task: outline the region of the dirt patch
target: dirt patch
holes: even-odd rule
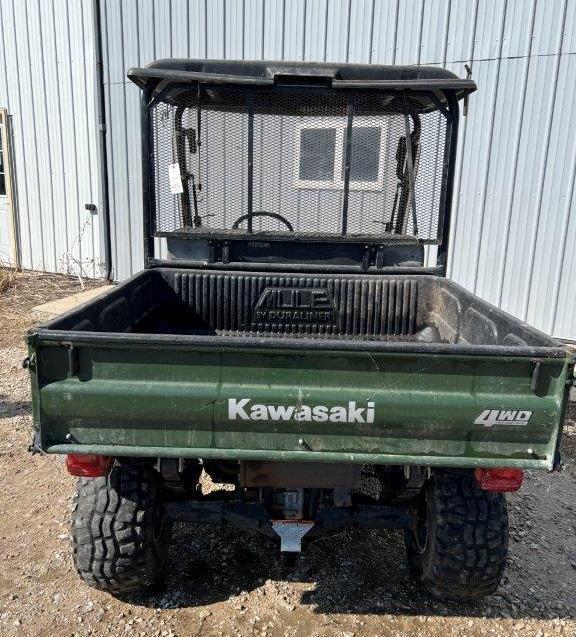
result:
[[[27,454],[31,428],[28,375],[20,366],[25,354],[23,334],[35,321],[28,312],[35,305],[79,290],[77,279],[22,273],[15,288],[0,297],[0,534],[0,635],[5,636],[99,636],[124,635],[168,637],[253,635],[263,637],[342,637],[480,635],[576,635],[576,424],[567,420],[564,471],[559,473],[530,472],[522,490],[509,498],[511,525],[510,559],[500,592],[478,604],[444,604],[430,600],[412,583],[407,570],[401,534],[395,532],[355,531],[318,541],[308,547],[295,572],[287,579],[282,577],[276,546],[263,538],[228,528],[177,525],[163,586],[147,594],[118,599],[83,586],[73,570],[68,529],[73,481],[57,458]]]
[[[75,277],[30,271],[18,272],[11,269],[0,267],[0,347],[13,346],[22,343],[26,331],[40,320],[32,315],[32,309],[37,305],[102,285],[102,281],[82,279]]]

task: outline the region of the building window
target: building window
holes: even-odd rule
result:
[[[336,128],[303,128],[300,132],[300,139],[299,180],[316,182],[323,181],[333,181],[335,176],[334,168],[336,152]]]
[[[299,188],[322,189],[340,189],[344,187],[346,139],[346,123],[339,119],[328,119],[320,124],[300,125],[297,130],[295,166],[295,185]],[[383,161],[385,138],[383,128],[368,117],[354,124],[352,128],[350,174],[350,189],[361,190],[380,190],[383,186]]]

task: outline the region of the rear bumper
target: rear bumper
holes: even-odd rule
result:
[[[119,457],[148,457],[220,459],[225,460],[263,460],[293,462],[339,463],[425,466],[451,468],[483,468],[504,467],[528,469],[552,469],[552,461],[547,459],[483,458],[464,456],[419,456],[378,453],[357,453],[236,449],[138,446],[83,444],[56,444],[45,447],[44,452],[55,454],[98,454]]]

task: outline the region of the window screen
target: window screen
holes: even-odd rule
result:
[[[429,97],[421,100],[410,94],[367,89],[361,91],[287,87],[254,89],[208,85],[199,90],[196,84],[170,87],[151,105],[151,171],[153,179],[153,227],[156,234],[184,233],[245,234],[251,231],[247,219],[252,219],[252,232],[280,235],[289,239],[291,234],[332,236],[340,239],[348,237],[416,237],[424,243],[438,242],[447,166],[447,110],[436,110]],[[346,138],[350,120],[352,124],[348,191],[345,186]],[[168,176],[181,175],[182,187],[175,189]]]

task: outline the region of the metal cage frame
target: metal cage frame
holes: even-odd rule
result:
[[[308,244],[313,251],[319,245],[349,244],[349,248],[341,248],[359,256],[362,271],[379,262],[377,251],[402,246],[438,245],[438,268],[424,268],[422,258],[418,269],[445,274],[448,245],[459,117],[459,99],[464,98],[476,88],[472,80],[462,80],[449,74],[454,80],[394,79],[339,80],[315,67],[313,75],[305,72],[310,65],[290,63],[291,74],[278,73],[275,67],[271,77],[260,78],[256,73],[232,76],[209,72],[195,72],[162,68],[172,63],[181,69],[184,61],[166,61],[158,64],[161,68],[132,69],[127,75],[142,88],[141,105],[144,252],[146,267],[175,264],[174,262],[156,258],[154,237],[170,237],[207,240],[210,247],[210,261],[228,263],[227,255],[233,245],[236,253],[242,252],[243,247],[257,241],[274,242],[278,245],[297,244],[300,250]],[[178,231],[166,232],[158,231],[156,223],[157,214],[154,176],[153,129],[152,109],[168,91],[178,87],[201,94],[205,87],[213,84],[229,87],[245,92],[248,118],[248,144],[246,161],[248,184],[246,217],[248,229],[241,233],[227,229],[197,228],[187,232]],[[277,95],[284,90],[309,92],[313,91],[334,93],[334,87],[339,88],[346,97],[347,116],[342,213],[342,230],[340,234],[302,233],[290,234],[253,230],[254,99],[250,97],[263,88]],[[446,120],[443,164],[441,172],[437,240],[424,240],[414,236],[387,234],[347,234],[347,224],[350,187],[350,144],[354,115],[354,97],[362,88],[388,92],[392,91],[405,98],[426,99],[431,106],[427,112],[439,111]],[[376,69],[404,69],[413,67],[372,67]],[[255,63],[232,62],[238,65],[255,67]],[[412,193],[410,204],[415,215],[414,197]]]

